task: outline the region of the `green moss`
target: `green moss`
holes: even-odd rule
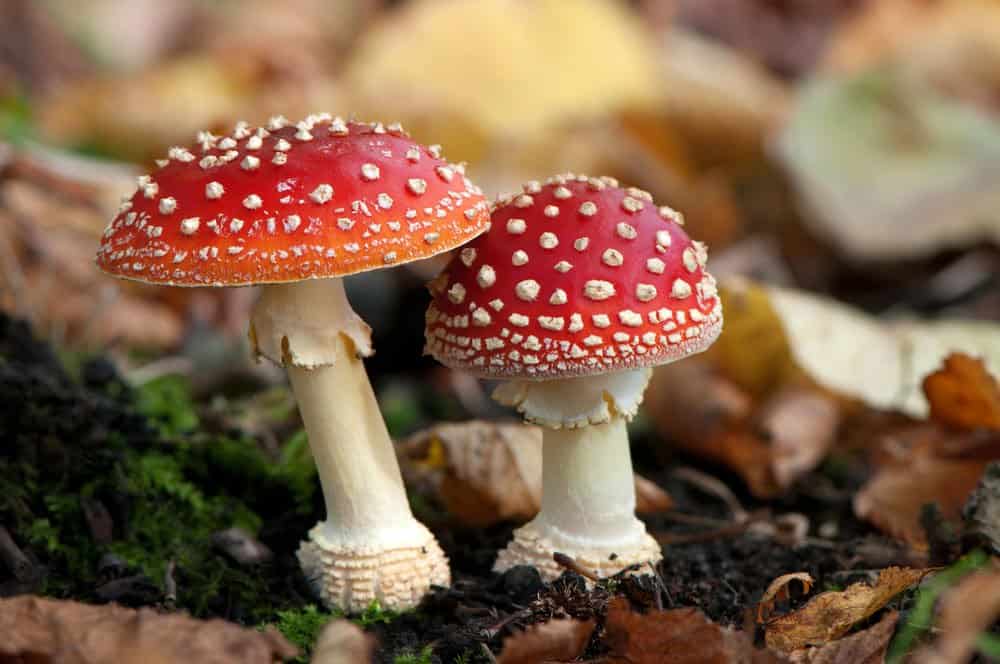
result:
[[[279,611],[277,615],[278,619],[274,626],[292,643],[301,650],[301,656],[294,661],[301,662],[308,662],[313,647],[322,628],[330,621],[341,616],[339,612],[326,612],[311,604],[301,608]]]
[[[351,620],[362,627],[366,628],[378,624],[387,624],[391,622],[400,615],[397,611],[382,609],[378,601],[375,600],[359,615],[352,618]]]
[[[173,436],[193,431],[198,427],[199,421],[190,393],[188,381],[181,376],[165,375],[149,381],[141,386],[137,391],[136,404],[139,411],[157,423],[163,436]]]
[[[418,653],[414,653],[411,651],[405,651],[396,655],[393,660],[394,664],[432,664],[432,648],[428,645]]]

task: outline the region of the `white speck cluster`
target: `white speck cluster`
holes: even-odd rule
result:
[[[722,315],[714,280],[705,269],[708,254],[703,244],[691,241],[681,227],[682,217],[670,208],[654,206],[651,194],[636,188],[622,189],[613,178],[563,174],[541,183],[529,181],[520,192],[500,198],[493,207],[491,230],[469,243],[431,287],[435,297],[426,316],[427,350],[442,363],[484,376],[539,379],[599,373],[655,365],[706,349],[721,331]]]
[[[488,227],[488,206],[479,189],[466,177],[464,165],[444,162],[439,145],[426,147],[414,143],[398,124],[345,122],[328,114],[316,114],[294,124],[278,115],[256,130],[241,121],[227,137],[199,131],[194,150],[172,147],[158,172],[138,178],[138,190],[121,208],[104,233],[97,257],[100,268],[118,276],[156,283],[193,286],[234,285],[291,281],[311,277],[340,276],[435,255],[468,240]],[[337,180],[333,172],[348,174]]]

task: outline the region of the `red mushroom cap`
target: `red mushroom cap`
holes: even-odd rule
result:
[[[488,226],[488,206],[479,189],[465,177],[464,168],[442,160],[439,146],[426,147],[412,141],[399,126],[349,122],[320,113],[293,126],[279,116],[257,130],[239,122],[231,136],[221,138],[202,131],[196,149],[172,148],[156,174],[139,178],[139,189],[123,206],[105,232],[96,260],[99,267],[110,274],[147,282],[184,286],[227,286],[294,281],[314,277],[341,276],[433,256],[465,242]]]
[[[722,313],[714,279],[704,270],[707,257],[704,245],[691,241],[681,227],[682,217],[668,207],[655,207],[647,191],[620,188],[614,179],[567,175],[552,178],[543,186],[535,181],[524,186],[524,193],[499,200],[492,213],[491,230],[467,244],[430,286],[435,297],[427,312],[427,351],[445,365],[484,376],[541,379],[598,374],[665,363],[705,350],[721,332]]]

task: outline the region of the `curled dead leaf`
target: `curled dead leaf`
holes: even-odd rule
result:
[[[757,623],[764,623],[774,609],[775,603],[790,600],[790,590],[792,581],[798,581],[801,585],[803,594],[809,593],[814,581],[812,576],[804,572],[784,574],[774,579],[765,591],[758,603],[757,612]]]
[[[46,599],[30,596],[0,600],[0,654],[14,658],[29,657],[32,663],[87,664],[114,662],[125,664],[187,664],[191,662],[203,662],[207,664],[268,664],[297,656],[297,650],[273,627],[261,632],[221,620],[197,620],[181,613],[161,614],[146,608],[135,610],[113,605],[92,606],[76,602]]]
[[[850,585],[846,590],[825,592],[812,598],[805,606],[791,613],[768,620],[765,630],[765,639],[769,648],[780,652],[787,653],[811,646],[820,646],[840,638],[855,625],[871,616],[897,595],[921,580],[930,570],[891,567],[881,571],[873,586],[861,582]]]
[[[505,520],[526,521],[535,516],[541,507],[542,475],[542,429],[521,423],[474,421],[440,424],[412,435],[400,444],[404,470],[414,482],[421,483],[439,499],[447,511],[466,524],[481,527]],[[664,511],[674,503],[666,492],[649,480],[636,475],[637,512],[644,513]]]
[[[923,382],[923,388],[929,402],[931,419],[962,430],[970,430],[981,428],[1000,430],[1000,387],[995,379],[986,369],[982,360],[957,353],[945,358],[943,367],[926,377]]]
[[[782,660],[772,653],[755,648],[750,637],[744,633],[723,627],[711,621],[696,608],[688,608],[640,613],[633,611],[625,598],[616,598],[610,602],[605,627],[604,643],[611,651],[600,661],[606,664],[726,664],[732,662],[748,662],[754,664],[776,664]]]
[[[791,653],[790,660],[795,664],[884,664],[886,652],[894,634],[899,615],[897,611],[887,611],[885,615],[879,622],[865,630],[825,644],[821,646],[801,649]]]
[[[500,656],[496,660],[497,664],[532,664],[550,662],[567,662],[576,660],[584,652],[595,627],[595,620],[556,619],[534,625],[505,639]]]

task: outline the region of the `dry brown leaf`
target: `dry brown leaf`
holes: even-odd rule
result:
[[[417,482],[423,481],[450,513],[466,524],[480,527],[506,520],[527,521],[536,515],[541,505],[542,479],[542,429],[519,423],[500,423],[474,420],[466,422],[441,424],[416,433],[401,443],[404,470]],[[650,481],[636,474],[637,512],[651,513],[669,509],[673,503],[669,494]]]
[[[146,608],[135,610],[113,605],[93,606],[70,601],[52,600],[29,596],[21,596],[0,601],[0,654],[13,657],[30,657],[33,664],[106,664],[110,662],[125,664],[189,664],[193,662],[208,664],[268,664],[296,656],[297,650],[273,627],[261,632],[221,620],[197,620],[181,613],[161,614]]]
[[[871,616],[898,594],[920,581],[930,570],[891,567],[881,571],[874,585],[857,582],[843,591],[825,592],[813,598],[803,607],[791,613],[769,620],[766,626],[765,639],[769,648],[781,652],[788,653],[810,646],[820,646],[840,638],[855,625]]]
[[[94,251],[100,235],[121,194],[135,187],[132,167],[33,149],[17,151],[0,184],[0,306],[28,319],[41,329],[59,329],[66,343],[108,343],[119,338],[137,346],[162,347],[178,344],[184,328],[178,312],[159,298],[168,290],[123,283],[102,276],[93,266]]]
[[[712,622],[694,607],[662,611],[651,611],[644,614],[633,611],[625,598],[616,598],[610,602],[605,626],[604,643],[611,652],[600,661],[606,664],[727,664],[738,662],[757,664],[775,664],[783,660],[772,653],[754,648],[752,641],[745,633],[722,627]]]
[[[814,390],[793,387],[783,389],[763,404],[756,429],[770,442],[771,468],[777,485],[783,489],[790,487],[797,480],[819,466],[832,447],[841,419],[841,412],[836,401],[829,396]]]
[[[934,503],[938,505],[945,520],[958,521],[962,507],[977,484],[989,459],[973,458],[969,459],[945,457],[936,453],[935,448],[943,445],[941,431],[924,427],[915,430],[887,436],[882,446],[893,450],[893,458],[880,466],[874,475],[854,497],[854,511],[858,517],[869,521],[885,532],[918,547],[926,546],[926,534],[920,522],[921,510],[925,504]]]
[[[799,572],[782,575],[773,580],[765,591],[758,603],[757,612],[757,622],[762,623],[766,621],[774,609],[775,603],[789,600],[791,583],[796,580],[801,584],[802,594],[808,594],[815,580],[808,573]]]
[[[946,358],[944,367],[928,376],[924,383],[933,423],[896,431],[884,436],[876,450],[876,472],[854,498],[854,513],[890,534],[917,546],[926,546],[926,535],[920,521],[921,511],[925,504],[936,503],[944,519],[958,522],[962,508],[979,481],[989,461],[1000,459],[1000,435],[992,429],[1000,429],[1000,391],[995,380],[986,370],[981,361],[957,353]],[[954,428],[968,430],[982,428],[986,431],[958,432]],[[946,429],[936,423],[953,428]]]
[[[975,650],[975,639],[1000,618],[1000,570],[995,569],[974,573],[963,578],[960,583],[948,590],[941,601],[939,618],[936,625],[940,635],[932,645],[920,651],[915,657],[915,664],[950,664],[969,661]]]
[[[865,630],[825,644],[819,647],[812,647],[794,651],[789,657],[794,664],[883,664],[886,652],[894,634],[899,615],[897,611],[888,611],[879,622]]]
[[[959,429],[968,430],[983,428],[1000,430],[1000,387],[995,379],[986,369],[982,360],[957,353],[945,358],[943,368],[927,376],[923,382],[923,388],[929,402],[931,419]]]
[[[576,660],[585,650],[595,626],[594,620],[555,619],[535,625],[504,639],[501,653],[496,660],[498,664],[540,664],[552,662],[567,662]]]
[[[819,464],[832,446],[841,416],[838,404],[830,397],[811,388],[793,387],[781,390],[755,404],[749,395],[711,368],[706,361],[698,358],[657,368],[645,398],[646,412],[651,413],[657,428],[668,440],[691,453],[723,463],[741,475],[755,496],[765,497],[775,495],[788,487]]]
[[[314,664],[358,664],[371,661],[376,644],[375,636],[366,633],[357,625],[347,620],[339,619],[330,622],[323,628],[317,639],[310,662]]]

